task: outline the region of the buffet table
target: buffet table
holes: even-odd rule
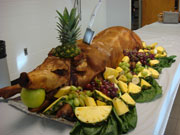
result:
[[[180,24],[171,24],[153,23],[155,24],[148,25],[140,29],[135,31],[141,38],[144,41],[148,44],[155,43],[153,42],[158,42],[158,45],[163,46],[167,51],[168,55],[177,55],[176,62],[172,64],[171,68],[167,68],[163,69],[162,73],[159,79],[157,80],[162,87],[163,91],[163,96],[160,98],[149,103],[137,104],[137,108],[138,120],[137,127],[132,131],[128,133],[131,135],[163,135],[166,127],[171,110],[178,88],[180,81],[180,37]],[[72,127],[64,124],[34,116],[28,115],[13,107],[8,105],[9,104],[0,98],[0,135],[68,135]]]

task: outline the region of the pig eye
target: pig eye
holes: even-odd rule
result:
[[[67,74],[67,70],[63,69],[59,69],[52,71],[52,72],[61,76],[65,76],[63,75]]]

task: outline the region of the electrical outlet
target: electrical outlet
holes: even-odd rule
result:
[[[27,56],[28,54],[28,52],[27,48],[24,48],[24,55]]]

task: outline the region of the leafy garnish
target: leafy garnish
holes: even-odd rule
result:
[[[174,58],[177,56],[173,55],[168,57],[157,58],[158,61],[159,59],[159,64],[156,65],[152,68],[156,69],[160,74],[162,70],[164,68],[170,67],[173,62],[174,64],[175,60]]]
[[[98,125],[93,125],[85,124],[79,121],[78,120],[70,133],[70,135],[116,135],[124,133],[126,133],[131,130],[135,128],[137,123],[137,116],[136,107],[131,107],[129,112],[121,116],[118,116],[114,108],[107,120],[107,121],[102,122],[97,124]]]
[[[158,98],[162,95],[162,88],[158,83],[153,77],[150,76],[144,79],[152,85],[149,89],[142,89],[142,91],[140,93],[136,94],[131,94],[132,97],[136,102],[141,103],[145,102],[149,102]]]

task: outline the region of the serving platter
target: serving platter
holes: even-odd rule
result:
[[[73,127],[75,123],[67,120],[61,117],[60,118],[56,118],[53,116],[48,116],[48,117],[45,115],[41,113],[37,113],[28,111],[28,110],[27,106],[24,105],[21,100],[20,97],[16,97],[18,98],[8,100],[8,104],[13,107],[29,115],[36,116],[40,118],[45,119],[51,120],[62,123],[63,124],[65,124]]]

